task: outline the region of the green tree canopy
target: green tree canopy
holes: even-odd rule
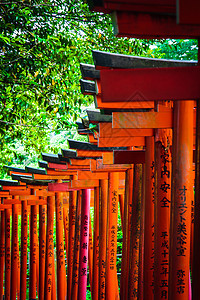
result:
[[[84,1],[66,0],[26,0],[22,1],[0,1],[0,93],[1,97],[0,106],[0,159],[1,165],[14,161],[22,162],[29,152],[39,155],[41,151],[58,151],[56,145],[49,142],[51,137],[63,131],[62,142],[69,135],[73,133],[70,129],[81,112],[81,105],[86,106],[92,102],[92,98],[81,95],[79,85],[80,75],[80,63],[92,63],[91,49],[102,50],[127,54],[171,58],[194,59],[196,54],[197,41],[151,41],[125,38],[121,39],[114,37],[112,30],[112,24],[109,16],[98,13],[90,12],[87,5]]]

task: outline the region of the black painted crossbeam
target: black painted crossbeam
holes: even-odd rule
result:
[[[92,51],[95,67],[100,69],[105,68],[127,69],[140,68],[148,68],[169,67],[180,67],[193,66],[197,65],[197,61],[176,60],[168,59],[160,59],[144,57],[140,57],[131,55],[128,55],[113,53],[106,52],[102,51],[94,50]]]

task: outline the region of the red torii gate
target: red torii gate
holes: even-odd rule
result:
[[[162,1],[158,0],[142,1],[129,0],[125,2],[121,0],[109,0],[111,1],[103,0],[101,1],[93,0],[88,2],[90,8],[94,10],[113,14],[113,22],[116,36],[121,36],[143,38],[174,38],[178,39],[185,38],[198,38],[200,34],[200,27],[199,16],[200,6],[198,1],[194,0],[189,3],[185,0],[168,0]]]
[[[63,162],[60,164],[56,156],[52,155],[44,155],[43,153],[43,158],[47,159],[47,163],[43,162],[39,162],[48,168],[48,165],[52,166],[53,163],[57,170],[55,169],[46,170],[51,171],[50,174],[44,174],[41,170],[30,168],[27,170],[32,173],[34,178],[30,177],[31,173],[26,173],[26,171],[22,169],[20,170],[14,168],[14,172],[11,169],[12,177],[18,180],[25,182],[22,186],[23,190],[21,191],[17,185],[17,181],[11,182],[14,186],[15,191],[15,195],[21,194],[21,198],[22,202],[14,199],[14,205],[21,204],[25,200],[29,201],[28,203],[32,205],[47,205],[48,209],[47,212],[48,216],[47,221],[47,232],[50,234],[47,234],[47,257],[49,257],[48,253],[52,248],[52,241],[50,241],[52,234],[52,224],[54,201],[52,197],[47,198],[47,202],[40,200],[38,202],[38,196],[42,196],[46,195],[44,191],[39,192],[38,188],[40,189],[42,188],[41,184],[47,184],[53,180],[60,180],[61,176],[64,180],[69,179],[69,172],[66,164],[65,171]],[[56,295],[55,294],[55,269],[48,269],[49,263],[51,266],[54,261],[52,258],[46,266],[46,270],[45,289],[44,288],[40,290],[39,289],[40,293],[45,291],[44,295],[46,299],[50,298],[55,299]],[[74,191],[74,189],[80,189],[80,183],[84,181],[84,185],[89,183],[88,177],[87,180],[79,180],[73,181],[73,187],[71,188],[65,184],[65,190]],[[59,297],[62,298],[63,293],[65,289],[59,287],[59,282],[61,282],[58,275],[58,287]],[[105,169],[101,173],[99,178],[107,178],[108,175],[105,174]],[[49,295],[48,288],[50,282],[54,282],[54,286],[50,288],[51,293]],[[30,195],[30,188],[34,188],[36,195]],[[33,288],[31,292],[32,294],[36,293],[36,286],[34,282]],[[91,156],[93,157],[95,156],[99,157],[98,151],[96,155],[94,152]],[[82,165],[77,164],[77,169],[82,169]],[[4,184],[7,188],[11,189],[11,187],[6,185],[2,180],[1,184]],[[13,288],[13,300],[15,297],[16,292]],[[85,298],[85,294],[82,290],[80,297],[84,296]],[[72,157],[73,163],[74,161],[75,167],[78,160],[76,161]],[[32,275],[34,281],[36,279],[36,275]],[[3,209],[6,209],[6,204],[3,204]],[[80,171],[87,176],[89,175],[84,173],[87,171]],[[71,155],[75,153],[67,150]],[[64,156],[61,160],[65,161],[66,159]],[[7,204],[8,201],[13,202],[9,200],[4,200]],[[29,189],[26,189],[26,184],[28,185]],[[90,154],[90,150],[86,150],[89,154]],[[85,165],[88,166],[84,158]],[[1,195],[5,197],[5,192]],[[83,161],[83,159],[80,159],[81,164]],[[97,180],[92,180],[93,182],[97,182]],[[24,224],[23,227],[23,232],[25,229]],[[116,181],[115,185],[118,186],[118,184]],[[70,172],[74,173],[74,169]],[[37,290],[39,286],[37,282]],[[71,160],[70,165],[73,164]],[[59,245],[57,245],[58,249],[59,251]],[[118,172],[120,169],[115,170]],[[81,173],[79,177],[81,179]],[[95,178],[95,175],[91,176]],[[55,184],[59,186],[59,183]],[[60,259],[58,256],[58,262]],[[12,263],[14,270],[14,264]],[[51,272],[51,277],[49,273],[49,272]],[[20,281],[24,283],[24,280]],[[42,275],[41,277],[40,276],[42,282]],[[29,174],[25,176],[24,174]],[[92,187],[94,184],[92,182]],[[106,201],[104,199],[103,203]],[[60,270],[58,269],[58,270],[60,274]],[[22,291],[22,286],[20,290]],[[49,194],[52,192],[48,192]],[[74,157],[73,155],[70,156]],[[22,208],[23,211],[23,205]],[[18,287],[19,290],[19,284]],[[34,230],[34,225],[33,228]],[[14,239],[13,242],[14,244]],[[33,258],[32,254],[31,255]]]
[[[199,238],[198,234],[199,223],[197,214],[198,210],[199,189],[197,190],[199,182],[199,159],[200,155],[199,146],[199,111],[198,96],[199,90],[197,81],[192,82],[194,89],[191,93],[190,86],[185,85],[184,90],[186,92],[183,94],[181,89],[177,90],[172,99],[175,87],[171,86],[172,88],[167,91],[165,89],[164,81],[159,81],[160,83],[158,91],[153,99],[152,85],[145,87],[143,83],[141,85],[138,76],[146,76],[146,81],[150,77],[146,74],[150,74],[158,79],[158,74],[164,80],[166,74],[170,74],[173,78],[177,78],[177,74],[185,74],[187,77],[188,72],[192,75],[189,71],[191,71],[198,75],[198,67],[194,66],[186,66],[182,68],[169,66],[159,65],[160,70],[157,70],[150,68],[152,63],[147,60],[148,68],[147,67],[141,70],[137,65],[137,70],[100,70],[100,72],[96,73],[98,84],[98,91],[99,95],[96,95],[97,103],[98,107],[103,108],[108,112],[114,111],[111,117],[111,121],[113,122],[113,128],[111,128],[109,122],[100,124],[100,129],[98,137],[98,145],[104,145],[103,143],[108,142],[108,137],[110,140],[110,145],[121,146],[132,146],[142,146],[146,145],[146,150],[139,150],[140,156],[134,158],[135,152],[125,150],[114,150],[113,154],[115,164],[118,158],[119,165],[113,165],[110,161],[110,152],[105,149],[89,146],[91,148],[79,149],[76,152],[67,150],[67,152],[71,158],[70,162],[67,157],[61,155],[48,157],[43,154],[43,159],[47,158],[47,162],[41,162],[45,168],[48,168],[46,174],[34,174],[32,180],[32,172],[29,168],[30,173],[25,176],[18,176],[17,174],[13,174],[13,178],[17,179],[21,184],[20,188],[14,186],[18,193],[26,188],[22,182],[26,182],[28,189],[37,189],[43,180],[45,185],[50,180],[60,180],[61,174],[63,180],[69,180],[69,176],[80,176],[75,182],[74,177],[70,177],[71,185],[60,183],[59,182],[52,184],[55,186],[60,184],[66,187],[71,195],[71,201],[75,204],[75,199],[73,193],[75,189],[80,189],[83,182],[86,176],[91,176],[87,173],[92,171],[97,175],[92,175],[97,179],[93,179],[93,185],[99,180],[97,174],[105,174],[105,171],[118,173],[119,169],[123,170],[122,164],[124,164],[124,168],[127,169],[127,173],[131,173],[130,169],[128,165],[132,163],[146,162],[146,178],[143,182],[146,180],[146,204],[149,205],[149,212],[146,207],[147,213],[145,217],[146,224],[146,236],[145,243],[151,245],[152,241],[151,230],[147,225],[152,224],[152,217],[153,215],[151,202],[153,194],[152,193],[152,172],[151,167],[153,167],[152,162],[154,159],[153,150],[154,144],[153,140],[155,135],[156,141],[155,145],[156,151],[155,172],[157,189],[155,189],[156,193],[154,197],[163,200],[165,195],[165,203],[168,204],[170,200],[169,199],[167,193],[170,180],[170,176],[167,176],[171,173],[170,166],[170,152],[171,136],[169,130],[165,131],[166,127],[170,130],[173,126],[173,132],[174,134],[172,147],[174,152],[173,157],[173,163],[174,167],[173,172],[173,182],[172,202],[173,206],[172,211],[174,215],[172,213],[171,247],[170,251],[171,261],[170,267],[169,290],[170,295],[168,299],[188,299],[189,275],[189,266],[190,222],[191,217],[190,210],[191,206],[188,197],[192,196],[192,179],[191,172],[193,148],[193,136],[194,120],[193,111],[194,103],[187,97],[194,97],[191,99],[197,99],[197,130],[196,134],[197,138],[196,147],[196,153],[197,157],[196,164],[196,191],[195,195],[196,199],[195,232],[194,242],[196,254],[194,257],[193,270],[193,296],[195,300],[199,292],[198,275],[199,270],[198,265],[199,261],[198,256]],[[115,0],[111,1],[101,1],[99,8],[108,11],[115,9],[117,11],[116,15],[118,19],[119,28],[122,35],[127,32],[131,35],[140,36],[144,36],[148,35],[148,39],[153,36],[167,37],[170,33],[177,37],[187,36],[191,37],[199,36],[199,28],[198,24],[192,28],[186,24],[191,23],[191,19],[186,19],[183,8],[186,2],[182,0],[179,0],[180,8],[178,17],[182,25],[176,25],[176,15],[175,2],[170,0],[163,3],[159,1],[151,1],[150,5],[144,6],[145,2],[129,1],[125,4],[119,1]],[[139,93],[134,89],[129,89],[129,85],[122,91],[115,89],[115,94],[116,98],[110,100],[109,89],[107,89],[106,80],[113,80],[113,78],[123,80],[122,74],[131,78],[134,79],[140,89]],[[27,190],[28,195],[21,195],[21,199],[27,199],[32,207],[33,218],[32,219],[34,224],[35,220],[34,214],[37,204],[38,206],[38,191],[36,191],[36,195],[30,195],[30,192]],[[53,200],[50,195],[47,201],[49,205],[48,217],[49,216],[47,229],[52,233],[52,224],[54,199]],[[174,99],[173,116],[173,123],[172,120],[172,111],[164,106],[162,102],[158,102],[157,106],[155,105],[154,100],[162,101],[164,97],[169,97],[169,100]],[[107,299],[113,299],[112,284],[113,283],[113,291],[116,292],[115,288],[114,277],[108,275],[107,282],[110,287],[107,291]],[[163,228],[168,219],[167,214],[166,215],[166,222],[162,222],[165,220],[155,220],[156,224],[155,239],[160,237],[158,223]],[[12,203],[13,206],[17,205],[19,199],[5,199],[2,209],[8,209],[7,203]],[[53,280],[54,284],[50,298],[55,299],[55,279],[48,274],[48,268],[46,268],[47,274],[46,281],[48,278]],[[12,281],[14,282],[14,289],[12,293],[12,298],[15,299],[16,295],[16,288],[19,288],[19,283],[15,279],[18,277],[14,276]],[[151,299],[153,295],[148,286],[146,291],[144,287],[144,299]],[[73,160],[78,153],[79,158],[87,156],[91,158],[90,164],[86,161]],[[146,111],[119,112],[119,109],[139,109],[139,108]],[[150,246],[149,250],[146,246],[146,252],[145,259],[148,266],[149,262],[149,252],[153,248]],[[120,157],[121,151],[127,156],[131,154],[131,159],[128,161],[123,161],[123,157]],[[33,278],[34,286],[31,292],[32,297],[34,297],[35,289],[35,281],[36,279],[35,270],[32,265],[34,271]],[[92,94],[96,93],[95,87],[91,83],[87,92],[92,90]],[[155,245],[161,242],[164,244],[166,236],[163,235],[163,240],[155,241]],[[159,269],[160,258],[155,257],[155,261]],[[154,299],[160,298],[156,291],[158,285],[155,288]],[[14,272],[16,276],[17,266],[16,268],[16,263],[12,263]],[[126,182],[126,186],[130,183],[131,177],[134,174],[129,174],[129,178]],[[16,216],[18,212],[15,206],[12,213]],[[133,26],[134,24],[138,24],[139,26],[135,32]],[[160,193],[160,189],[165,183],[165,190],[161,189],[164,194]],[[156,211],[155,216],[159,215],[159,207],[156,207]],[[60,286],[59,286],[60,297],[64,297]],[[128,105],[124,105],[124,100],[127,100],[127,96],[129,99]],[[146,272],[144,276],[148,275],[149,271],[149,268],[145,267]],[[165,279],[162,280],[163,288],[167,284]],[[1,229],[3,232],[3,215],[2,213]],[[142,23],[145,19],[145,25],[149,27],[144,29]],[[49,240],[48,249],[52,246],[52,241]],[[92,185],[91,181],[87,177],[87,184]],[[167,245],[165,242],[165,255],[167,255]],[[14,222],[13,230],[16,230],[17,226]],[[125,293],[121,293],[123,298],[126,293],[126,288],[124,288]],[[195,1],[193,1],[193,9],[199,7],[195,7]],[[177,296],[178,287],[181,295]],[[0,267],[2,270],[2,260],[0,260]],[[182,120],[181,116],[185,116],[184,123]],[[178,243],[173,246],[172,240]],[[160,24],[159,28],[155,28],[156,24]],[[130,134],[132,137],[129,142],[128,138]],[[2,195],[7,196],[6,192],[2,192]],[[117,134],[115,130],[119,131],[119,136],[115,135]],[[118,181],[113,179],[113,185]],[[135,185],[138,178],[136,175],[135,180]],[[151,5],[156,3],[156,11],[154,6]],[[145,120],[145,116],[150,119],[148,123],[148,119]],[[142,295],[141,286],[140,287],[140,295]],[[105,131],[108,127],[109,134]],[[135,174],[137,174],[137,168],[135,168]],[[70,216],[72,216],[74,212],[72,210]],[[17,247],[13,250],[17,253]],[[155,278],[159,274],[159,270],[155,276]],[[170,12],[171,16],[165,15]],[[59,280],[58,285],[63,281]],[[91,67],[89,71],[94,71]],[[109,73],[111,77],[106,77]],[[12,189],[11,187],[7,186],[6,188]],[[149,213],[150,218],[148,221],[148,214]],[[133,231],[131,237],[133,241]],[[92,295],[96,298],[96,293]],[[17,242],[14,238],[13,243]],[[179,255],[176,254],[180,249]],[[127,271],[126,266],[123,270]],[[44,297],[48,298],[47,293]],[[197,20],[192,23],[198,23]],[[129,128],[127,132],[125,127]],[[54,270],[52,276],[55,276]],[[35,234],[32,230],[33,237]],[[99,2],[100,1],[94,1],[94,3]],[[157,16],[153,13],[157,12]],[[115,100],[119,100],[116,104]],[[133,200],[130,196],[129,200]],[[179,224],[177,222],[180,217]],[[32,255],[32,259],[34,259],[34,255]],[[131,270],[133,265],[131,262]],[[130,276],[134,274],[130,272]],[[46,284],[46,292],[48,286]],[[137,186],[134,186],[135,191]],[[128,190],[131,194],[131,189]],[[113,282],[110,281],[113,277]],[[1,239],[4,238],[2,234]],[[180,244],[179,248],[176,246]],[[34,253],[34,246],[32,250]],[[103,159],[102,156],[102,150],[103,152]],[[141,10],[145,8],[147,10]],[[188,90],[185,89],[188,86]],[[45,201],[40,203],[46,203]],[[163,263],[167,263],[164,260]],[[141,284],[141,280],[138,284]],[[77,170],[79,171],[77,175]],[[158,247],[157,250],[161,248]],[[126,21],[124,18],[125,15]],[[75,143],[74,146],[76,148]]]
[[[170,128],[172,127],[172,123],[166,126],[166,124],[165,124],[167,120],[165,118],[163,121],[164,121],[163,125],[161,125],[157,126],[156,124],[154,128],[160,128],[159,126],[160,126],[164,128],[168,127]],[[100,73],[100,79],[101,77],[101,73],[108,72],[115,73],[115,70],[102,70]],[[123,124],[124,122],[130,123],[130,120],[128,119],[124,119],[124,121],[123,120],[120,119],[122,125],[121,126],[123,129]],[[106,87],[108,91],[110,86],[109,83],[109,79],[107,76]],[[116,99],[120,99],[117,101],[121,101],[122,100],[124,96],[122,92],[119,97]],[[193,128],[193,112],[191,115],[191,125],[192,123],[191,131]],[[193,150],[192,148],[193,142],[193,141],[191,139],[190,149],[191,154]],[[107,98],[104,98],[104,102],[106,102],[106,100],[105,99],[110,102],[110,94]],[[166,97],[164,95],[163,98],[159,98],[155,100],[161,100]],[[154,113],[154,115],[160,115],[163,113]],[[127,70],[122,70],[122,72],[125,71],[123,72],[131,73],[132,71],[131,72],[127,72]],[[120,70],[116,70],[116,74],[118,72],[120,73],[121,71]],[[150,123],[155,119],[150,118]],[[182,71],[182,67],[180,70],[178,67],[177,71],[180,72],[181,69]],[[137,70],[135,70],[136,78],[137,76]],[[152,113],[148,113],[147,111],[146,115],[150,115]],[[101,92],[102,94],[102,86],[100,86]],[[141,100],[136,97],[137,98],[132,100],[139,100]],[[134,113],[129,113],[129,114],[134,116]],[[190,162],[190,169],[191,167],[192,159]],[[188,264],[187,273],[189,270],[189,266]],[[111,101],[115,101],[115,98],[111,98],[114,100],[111,100]],[[136,123],[137,123],[138,120],[136,116]],[[149,99],[147,96],[147,98],[143,100],[147,100]],[[188,227],[188,231],[190,232],[190,228]],[[117,86],[120,87],[119,82]],[[190,135],[192,138],[193,140],[193,135]],[[112,115],[116,114],[117,115],[119,113],[115,113]],[[162,117],[160,120],[161,123],[162,121]],[[149,123],[149,127],[146,128],[150,128],[151,128]],[[111,82],[111,86],[113,87],[113,85]],[[173,272],[174,275],[177,272]],[[137,125],[137,124],[136,124],[136,128],[138,128]],[[130,127],[126,126],[131,129],[131,125]],[[124,90],[126,92],[127,92],[125,88]],[[134,101],[133,103],[133,108],[134,106]],[[117,107],[115,103],[115,108]],[[189,221],[188,225],[189,226],[190,223]],[[193,109],[193,106],[190,107]],[[141,121],[138,123],[139,124],[141,123]],[[137,86],[136,84],[136,88],[137,90]],[[135,96],[135,92],[133,92],[134,94]],[[127,99],[126,95],[125,98],[126,99]],[[169,70],[170,68],[166,69]],[[139,127],[141,126],[140,124],[139,126]],[[191,176],[188,177],[191,178]],[[191,213],[187,214],[190,215],[190,214]],[[190,241],[187,242],[190,243]],[[116,85],[116,80],[115,83]],[[174,67],[173,69],[175,69]],[[125,76],[124,78],[126,78]],[[178,99],[180,99],[179,97]],[[131,100],[133,99],[129,99]],[[143,127],[145,128],[147,127]],[[99,85],[98,86],[99,88]],[[129,86],[130,88],[130,85]],[[164,90],[163,91],[164,93]],[[164,113],[165,115],[165,112]]]

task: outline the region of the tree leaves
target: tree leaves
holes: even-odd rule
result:
[[[90,96],[83,96],[80,91],[79,81],[81,77],[80,68],[80,63],[93,63],[91,51],[94,49],[125,54],[161,57],[170,58],[179,56],[183,59],[190,59],[194,57],[196,42],[192,41],[184,42],[152,41],[122,38],[117,38],[113,35],[111,18],[101,13],[90,12],[86,3],[81,0],[43,0],[5,1],[0,4],[0,95],[1,99],[0,106],[0,124],[0,158],[2,165],[9,156],[11,162],[22,162],[22,157],[28,157],[34,153],[38,156],[41,151],[58,151],[58,147],[51,147],[51,138],[63,133],[66,141],[68,133],[71,138],[77,134],[73,126],[81,111],[81,107],[87,107],[94,99]],[[25,155],[20,156],[19,151],[14,151],[13,145],[19,145]],[[156,49],[149,48],[155,43]]]

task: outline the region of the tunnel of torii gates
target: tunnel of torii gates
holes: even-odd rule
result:
[[[200,299],[200,189],[199,185],[200,159],[200,109],[199,105],[200,89],[200,68],[197,61],[162,60],[129,56],[93,51],[94,65],[81,64],[82,77],[81,84],[82,93],[94,95],[95,107],[99,109],[87,111],[88,119],[78,123],[78,132],[88,136],[89,143],[69,140],[69,149],[64,149],[58,154],[43,154],[38,168],[27,167],[23,169],[5,165],[13,180],[1,180],[0,229],[0,299],[53,299],[63,300],[86,299],[86,291],[89,283],[92,299],[121,299],[164,299],[175,300]],[[107,13],[115,11],[114,16],[115,27],[119,36],[146,38],[198,38],[200,34],[200,2],[180,0],[176,4],[174,0],[125,1],[90,1],[90,8]],[[121,271],[118,275],[116,266],[117,252],[118,209],[120,213],[123,234]],[[91,224],[90,207],[94,207],[94,219]],[[94,124],[92,132],[90,124]]]

